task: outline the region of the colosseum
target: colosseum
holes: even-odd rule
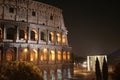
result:
[[[56,7],[40,2],[32,0],[0,0],[0,65],[9,61],[26,61],[31,62],[38,66],[41,70],[44,78],[44,80],[64,80],[67,78],[71,77],[71,75],[73,71],[71,56],[71,48],[68,43],[67,36],[68,31],[67,30],[64,24],[64,21],[63,17],[62,10]]]

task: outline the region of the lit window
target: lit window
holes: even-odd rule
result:
[[[63,55],[63,60],[66,60],[66,52],[64,50]]]
[[[57,34],[57,43],[60,44],[61,42],[61,36],[58,32]]]
[[[0,41],[2,38],[2,29],[0,27]]]
[[[66,44],[66,36],[64,35],[62,35],[62,43],[65,44]]]
[[[50,52],[50,56],[49,57],[50,61],[54,61],[55,59],[55,51],[51,50]]]
[[[48,53],[47,49],[43,49],[41,52],[40,60],[42,61],[46,61],[47,59],[47,53]]]
[[[9,8],[9,12],[11,13],[14,13],[14,8]]]
[[[70,52],[67,52],[67,59],[70,60]]]
[[[39,39],[38,38],[37,31],[33,30],[31,32],[31,40],[35,41]]]
[[[61,51],[58,51],[57,54],[57,58],[59,62],[61,59]]]
[[[37,51],[38,50],[33,49],[30,53],[30,61],[34,61],[37,62],[37,56],[38,58]]]
[[[51,32],[49,34],[49,41],[52,43],[54,43],[54,34],[55,33]]]

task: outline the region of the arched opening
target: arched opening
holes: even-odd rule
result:
[[[50,61],[54,61],[55,59],[55,52],[56,51],[52,50],[51,49],[49,59]]]
[[[25,30],[22,30],[22,28],[19,32],[19,39],[22,40],[26,40],[27,36],[25,35],[27,35]]]
[[[15,53],[14,49],[10,48],[8,50],[7,48],[6,55],[6,61],[12,61],[14,57]]]
[[[37,63],[38,55],[37,50],[33,49],[32,51],[31,49],[30,56],[30,61]]]
[[[42,31],[41,34],[41,39],[42,41],[46,41],[46,36],[45,32]]]
[[[60,44],[61,42],[61,34],[57,33],[57,43]]]
[[[31,32],[31,40],[36,41],[38,38],[37,31],[33,30]]]
[[[7,28],[6,30],[7,34],[6,32],[6,37],[7,39],[12,40],[16,39],[16,29],[14,28]]]
[[[63,54],[63,60],[66,61],[66,51],[64,51]]]
[[[62,58],[61,54],[61,51],[57,51],[57,60],[60,61],[61,61],[61,56]]]
[[[67,52],[67,59],[70,60],[71,56],[70,57],[70,52]]]
[[[44,80],[47,80],[47,71],[45,70],[43,70],[43,76]]]
[[[49,34],[49,41],[52,43],[54,43],[54,34],[55,33],[51,32]]]
[[[19,60],[22,61],[26,61],[27,60],[28,50],[27,48],[23,48],[23,50],[22,48],[19,56]]]
[[[62,44],[64,44],[65,46],[66,42],[66,37],[63,33],[62,38]]]
[[[46,61],[47,60],[47,56],[48,50],[46,48],[41,51],[40,60],[42,61]]]
[[[61,69],[57,69],[57,80],[62,80],[62,70]]]

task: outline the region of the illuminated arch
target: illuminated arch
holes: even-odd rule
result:
[[[50,51],[49,59],[50,61],[54,61],[55,59],[55,51],[53,50]]]
[[[8,50],[7,48],[6,55],[6,61],[12,61],[14,57],[15,53],[14,49],[10,48]]]
[[[30,61],[35,62],[37,62],[38,57],[38,53],[36,49],[32,49],[34,50],[31,50],[30,55]]]
[[[67,52],[67,59],[70,60],[71,59],[70,52]]]
[[[27,60],[28,50],[27,48],[22,48],[19,56],[19,60],[22,61],[26,61]]]
[[[47,59],[47,55],[48,51],[45,47],[45,49],[42,49],[40,57],[41,62],[42,61],[46,61]]]
[[[36,30],[31,30],[30,34],[31,32],[31,40],[35,41],[38,40],[38,34]]]
[[[57,60],[60,61],[61,61],[62,57],[61,59],[62,55],[61,51],[57,51]]]
[[[49,41],[52,43],[54,43],[55,36],[54,38],[54,32],[50,32],[49,35]]]
[[[63,54],[63,60],[66,60],[66,51],[64,51]]]
[[[66,35],[63,34],[62,37],[62,44],[64,44],[65,46],[66,42]]]
[[[60,44],[61,42],[61,34],[59,33],[55,34],[57,35],[57,43]]]

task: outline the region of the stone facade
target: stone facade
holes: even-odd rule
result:
[[[0,65],[6,62],[11,61],[26,61],[34,63],[36,65],[41,69],[43,74],[44,80],[63,80],[66,78],[70,77],[70,76],[72,73],[73,67],[71,59],[71,47],[69,47],[67,37],[67,31],[64,24],[64,18],[63,20],[62,10],[53,6],[39,2],[31,0],[0,0]]]

